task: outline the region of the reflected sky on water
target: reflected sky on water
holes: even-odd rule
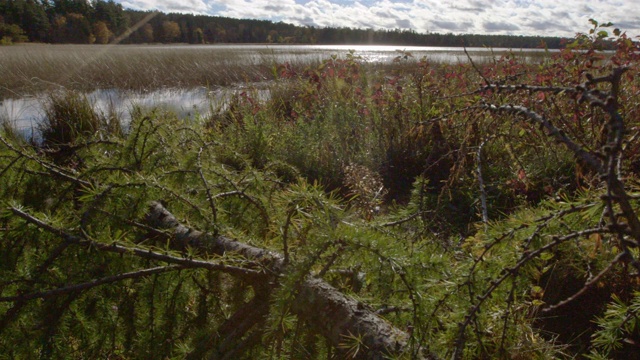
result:
[[[235,55],[228,57],[229,61],[242,62],[247,65],[264,63],[265,59],[271,62],[281,63],[288,62],[313,63],[328,59],[332,54],[342,58],[351,52],[363,61],[373,63],[389,63],[399,56],[408,61],[416,61],[424,57],[431,61],[450,63],[457,63],[469,61],[463,48],[378,45],[278,45],[264,44],[246,45],[226,44],[224,45],[160,45],[126,46],[130,49],[138,47],[147,51],[199,51],[224,52]],[[163,108],[174,112],[181,118],[192,118],[197,115],[208,116],[212,107],[219,106],[230,93],[241,91],[242,86],[229,89],[211,90],[203,87],[190,89],[161,89],[144,92],[121,91],[116,89],[101,89],[85,94],[98,113],[106,115],[113,114],[125,123],[129,122],[131,109],[136,106],[144,109]],[[44,118],[44,110],[50,95],[44,95],[0,100],[0,120],[9,121],[15,128],[27,134],[33,134],[37,123]],[[510,51],[509,49],[467,48],[467,51],[474,61],[480,61],[498,57]],[[513,53],[525,56],[544,51],[540,49],[514,50]],[[409,58],[404,58],[404,54],[411,54]]]
[[[258,64],[266,58],[274,62],[282,62],[294,60],[303,63],[325,60],[331,55],[343,56],[351,51],[365,62],[391,62],[402,52],[412,53],[413,61],[425,57],[431,61],[455,63],[468,61],[463,47],[441,47],[382,45],[292,45],[270,44],[216,44],[214,45],[144,45],[144,49],[161,51],[166,50],[226,52],[233,51],[243,56],[239,58],[233,57],[234,61],[249,65]],[[544,52],[544,49],[527,49],[523,50],[517,49],[471,47],[466,49],[475,61],[501,55],[510,52],[526,54]]]
[[[162,89],[141,93],[129,91],[124,92],[116,89],[98,90],[85,94],[97,113],[107,117],[113,115],[127,125],[131,119],[131,112],[136,107],[149,110],[156,108],[169,110],[180,118],[194,118],[199,115],[206,116],[211,112],[212,107],[221,106],[225,95],[229,91],[219,90],[213,91],[202,87],[191,89]],[[35,125],[45,117],[44,109],[50,101],[49,95],[33,96],[15,99],[6,99],[0,102],[0,120],[6,120],[21,132],[31,135],[36,129]]]

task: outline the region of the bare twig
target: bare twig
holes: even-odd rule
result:
[[[213,224],[217,224],[217,208],[214,201],[214,198],[211,193],[211,190],[202,170],[201,156],[204,149],[202,147],[198,150],[197,159],[197,171],[205,189],[211,212],[212,216]]]
[[[482,78],[486,85],[491,83],[482,73],[475,63],[467,50],[466,45],[464,48],[464,52],[467,57],[468,60],[478,75]]]
[[[167,266],[162,266],[130,272],[124,273],[90,281],[85,283],[75,284],[46,291],[37,292],[6,297],[0,297],[0,302],[7,302],[26,301],[36,299],[45,299],[72,292],[88,290],[89,289],[106,284],[117,282],[127,279],[131,279],[143,277],[155,274],[184,269],[186,267],[174,265]]]
[[[90,187],[91,183],[87,181],[78,178],[70,174],[68,174],[66,170],[55,165],[44,161],[37,157],[29,154],[16,148],[1,135],[0,136],[0,141],[12,151],[19,155],[24,157],[37,163],[41,166],[47,170],[52,174],[56,175],[70,182],[78,184],[83,186]]]
[[[593,169],[600,173],[603,172],[603,163],[598,157],[582,148],[575,142],[567,136],[565,132],[555,126],[545,117],[526,107],[517,105],[503,105],[483,104],[481,108],[494,112],[502,112],[517,115],[521,115],[547,130],[548,134],[557,141],[565,145],[569,150],[573,152],[575,156],[587,164]]]
[[[583,295],[595,285],[617,264],[629,255],[625,252],[621,252],[602,270],[595,276],[585,283],[581,289],[573,295],[566,299],[559,302],[555,304],[546,306],[542,308],[541,313],[549,313],[570,303],[578,298]]]
[[[414,213],[402,219],[401,219],[391,222],[380,224],[380,226],[385,227],[390,227],[400,225],[406,222],[408,222],[426,213],[430,213],[433,211],[418,211]]]

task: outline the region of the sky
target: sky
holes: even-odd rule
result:
[[[276,22],[281,21],[297,25],[321,27],[340,27],[386,29],[411,29],[420,33],[487,34],[552,36],[573,37],[578,32],[587,33],[591,27],[590,17],[601,23],[611,22],[630,36],[640,35],[640,1],[636,0],[421,0],[117,0],[126,8],[141,10],[159,10],[163,12],[179,12],[249,19],[262,19]]]

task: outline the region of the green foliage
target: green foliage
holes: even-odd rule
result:
[[[0,45],[10,45],[14,43],[18,43],[27,41],[27,37],[26,37],[23,29],[19,26],[15,24],[5,24],[4,22],[0,22]]]
[[[606,359],[614,357],[619,358],[630,356],[635,353],[635,347],[640,335],[639,331],[640,327],[638,323],[638,314],[640,310],[640,293],[636,293],[627,301],[623,301],[618,297],[614,296],[611,303],[608,306],[602,317],[597,320],[599,330],[593,334],[593,349],[588,359]]]
[[[594,37],[581,38],[580,51],[568,50],[539,64],[525,64],[510,55],[486,64],[443,65],[422,60],[412,65],[399,63],[388,73],[366,65],[354,54],[333,58],[302,71],[283,64],[271,97],[263,98],[257,90],[240,91],[211,118],[191,122],[180,120],[167,111],[134,109],[127,129],[116,129],[93,111],[87,99],[73,93],[51,99],[40,145],[19,140],[6,126],[0,136],[0,351],[7,358],[317,358],[366,356],[366,338],[360,333],[342,332],[340,343],[332,345],[321,337],[326,331],[299,315],[301,284],[307,279],[322,278],[357,302],[357,311],[383,318],[407,335],[406,359],[429,355],[452,358],[567,358],[590,353],[592,358],[623,356],[637,342],[638,276],[637,180],[639,152],[634,133],[620,131],[620,118],[627,130],[637,128],[637,44],[614,32],[619,49],[609,58],[600,58],[598,26]],[[148,216],[150,201],[161,201],[184,226],[206,232],[209,238],[226,237],[280,254],[279,260],[258,260],[229,251],[213,255],[194,242],[175,248],[166,230],[155,228]],[[318,308],[313,316],[330,318],[335,308]],[[259,274],[269,280],[256,285],[248,274]]]

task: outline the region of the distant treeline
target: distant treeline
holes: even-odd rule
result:
[[[385,30],[346,28],[297,26],[281,22],[186,14],[136,11],[124,8],[114,1],[62,0],[0,0],[0,38],[3,43],[22,42],[26,41],[52,43],[106,44],[115,41],[121,43],[186,43],[195,44],[218,43],[286,43],[309,44],[379,44],[433,46],[458,46],[481,47],[532,48],[543,46],[550,48],[562,48],[566,39],[555,37],[491,35],[463,35],[430,33],[424,34],[405,29]]]

